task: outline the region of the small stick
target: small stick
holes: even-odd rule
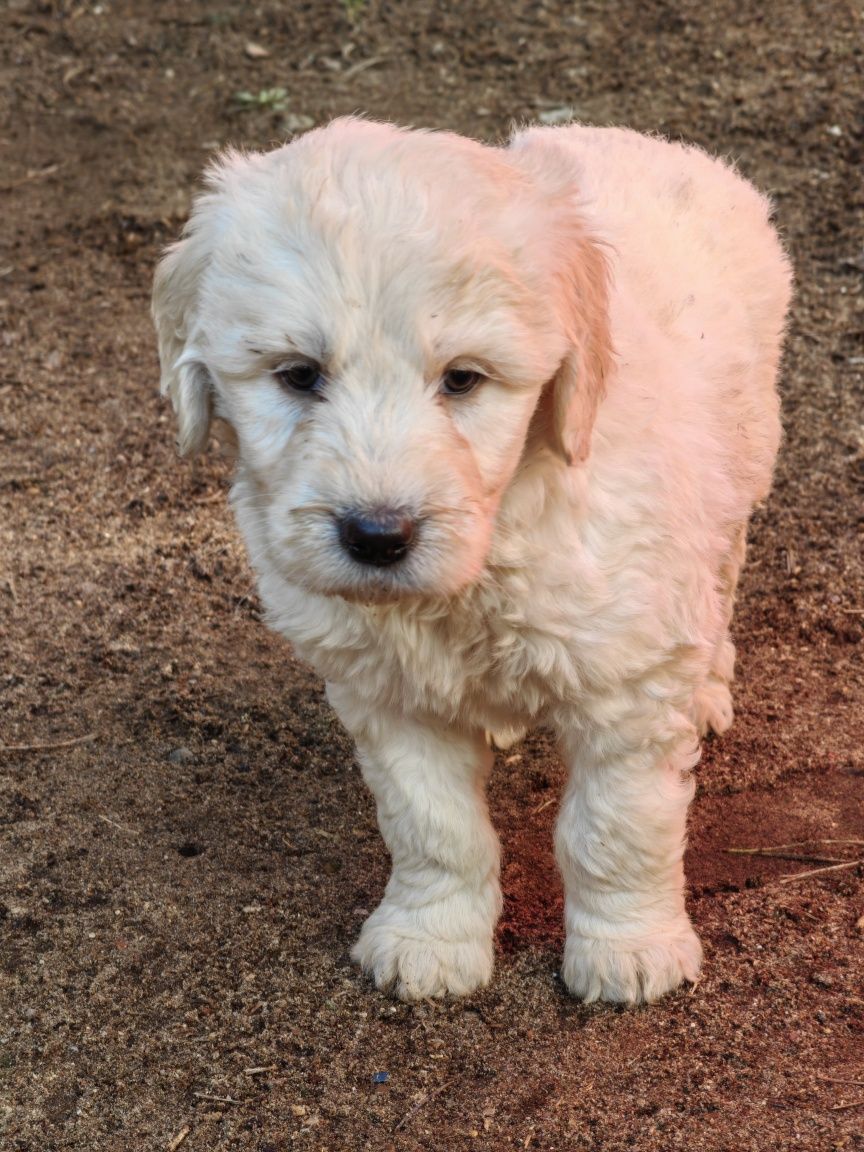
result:
[[[864,1081],[828,1077],[824,1076],[819,1076],[816,1078],[823,1082],[856,1086],[860,1086],[864,1087]]]
[[[15,753],[52,750],[91,742],[97,739],[97,734],[92,732],[83,736],[54,742],[14,745],[0,745],[0,754],[7,753]]]
[[[278,1066],[274,1064],[263,1066],[252,1067],[244,1069],[244,1074],[251,1076],[255,1076],[264,1074],[278,1070]]]
[[[52,175],[57,172],[62,165],[60,164],[52,164],[42,169],[34,170],[28,170],[25,176],[9,183],[0,185],[0,192],[8,192],[25,185],[30,182],[42,179]]]
[[[817,844],[848,845],[860,846],[864,844],[864,840],[856,839],[822,839],[813,839],[772,846],[762,846],[754,848],[726,848],[727,853],[740,854],[761,854],[779,851],[785,851]]]
[[[556,797],[552,797],[547,799],[544,801],[532,811],[532,815],[536,815],[543,811],[555,802]]]
[[[222,1097],[197,1091],[193,1093],[196,1098],[210,1102],[231,1105],[235,1105],[241,1102],[230,1097]]]
[[[189,1135],[191,1130],[188,1125],[182,1128],[170,1143],[167,1148],[167,1152],[175,1152],[179,1148]]]
[[[864,1099],[851,1103],[836,1105],[832,1107],[832,1111],[846,1110],[864,1106]]]
[[[807,863],[824,864],[839,863],[844,862],[842,858],[822,857],[780,852],[772,849],[759,850],[743,849],[726,849],[726,853],[751,856],[760,856],[764,858]]]
[[[450,1079],[433,1091],[424,1094],[422,1098],[409,1110],[397,1124],[393,1130],[395,1132],[399,1131],[408,1124],[421,1109],[433,1099],[442,1093],[454,1083],[454,1079]]]
[[[811,870],[798,874],[790,875],[780,878],[780,883],[789,883],[816,875],[834,872],[840,870],[858,866],[864,864],[864,859],[859,859],[851,861]]]
[[[130,834],[138,835],[138,833],[135,829],[124,826],[113,820],[107,816],[102,814],[97,814],[97,818],[117,829]]]
[[[384,62],[386,57],[373,57],[363,61],[359,62],[345,71],[339,79],[346,81],[363,72]]]

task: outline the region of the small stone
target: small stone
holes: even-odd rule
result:
[[[538,119],[543,125],[552,126],[568,123],[576,118],[576,112],[574,108],[570,106],[563,106],[561,107],[543,110],[538,113]]]
[[[817,972],[812,974],[811,978],[813,983],[819,987],[825,989],[829,989],[833,987],[835,983],[834,979],[829,973],[823,972]]]
[[[290,113],[282,118],[281,125],[283,130],[287,133],[294,134],[308,130],[315,126],[315,119],[308,115],[299,113]]]
[[[196,758],[194,753],[188,748],[184,746],[180,746],[169,753],[168,758],[169,762],[176,765],[189,764],[194,762]]]

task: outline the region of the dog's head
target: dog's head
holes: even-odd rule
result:
[[[341,120],[266,155],[227,154],[210,170],[183,237],[165,256],[156,274],[154,305],[164,386],[178,414],[180,451],[191,454],[205,446],[213,414],[232,426],[240,455],[234,505],[262,564],[310,590],[364,599],[450,594],[480,576],[489,547],[499,503],[526,450],[551,450],[573,464],[584,459],[609,357],[604,264],[580,217],[573,170],[542,130],[520,137],[505,151],[448,134],[412,132],[357,120]]]

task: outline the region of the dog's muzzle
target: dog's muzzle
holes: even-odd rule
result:
[[[416,520],[403,510],[384,508],[372,510],[356,511],[345,514],[339,521],[339,536],[342,546],[353,559],[362,564],[378,567],[390,566],[403,559],[413,546],[416,536]]]

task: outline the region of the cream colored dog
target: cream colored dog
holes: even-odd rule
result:
[[[232,498],[272,624],[327,681],[329,700],[355,740],[393,866],[383,901],[365,924],[352,955],[379,985],[406,999],[467,993],[490,980],[494,929],[501,905],[498,844],[483,795],[492,757],[484,733],[514,738],[537,722],[553,726],[570,773],[557,827],[556,848],[566,891],[566,945],[561,974],[574,996],[648,1002],[698,975],[702,949],[685,912],[682,856],[700,734],[730,726],[734,651],[728,632],[750,509],[768,492],[780,431],[775,384],[791,276],[763,198],[730,168],[697,150],[617,129],[531,128],[500,149],[457,137],[346,119],[264,155],[227,154],[210,170],[184,235],[159,265],[153,299],[165,390],[177,409],[181,452],[202,450],[213,414],[235,433],[240,461]]]

